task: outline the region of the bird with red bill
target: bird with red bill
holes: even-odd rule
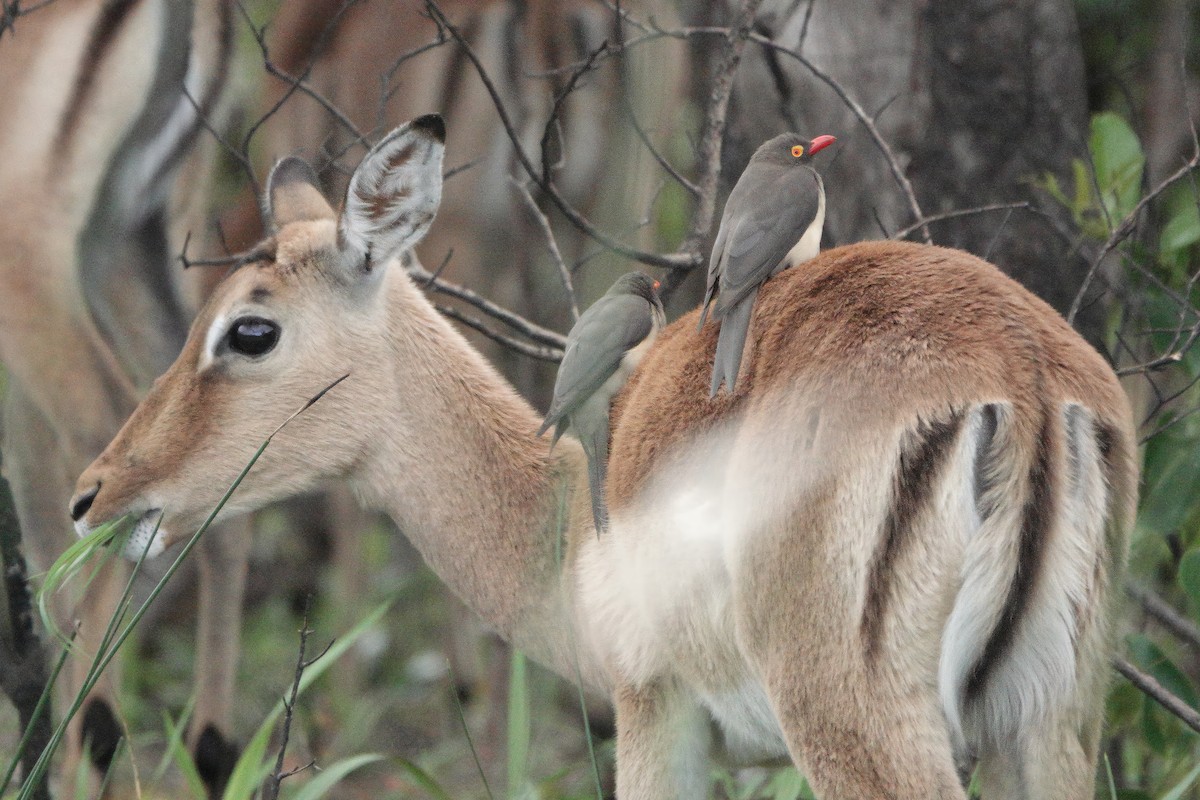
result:
[[[711,309],[712,317],[721,324],[714,360],[711,394],[715,398],[723,382],[732,395],[743,356],[755,299],[760,286],[774,274],[815,257],[819,251],[826,206],[823,182],[811,164],[813,156],[836,141],[834,136],[822,135],[810,140],[795,133],[785,133],[766,141],[756,151],[728,197],[712,252],[700,325],[702,329]]]

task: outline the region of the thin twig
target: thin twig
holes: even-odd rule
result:
[[[1196,149],[1189,160],[1173,174],[1162,181],[1155,189],[1144,196],[1129,213],[1112,231],[1108,239],[1093,259],[1084,280],[1076,294],[1067,317],[1067,322],[1073,324],[1084,297],[1104,258],[1126,238],[1136,227],[1137,219],[1145,207],[1173,184],[1187,176],[1200,165],[1200,149]]]
[[[698,197],[700,193],[699,187],[680,173],[676,167],[667,159],[651,141],[648,134],[638,119],[627,92],[622,92],[623,105],[626,112],[626,117],[636,134],[661,168],[694,198]]]
[[[530,212],[535,218],[542,230],[550,253],[555,263],[567,295],[568,306],[572,317],[572,321],[577,321],[579,317],[579,309],[571,272],[564,260],[559,248],[548,218],[540,209],[525,184],[515,180],[511,181],[521,196]]]
[[[1200,651],[1200,628],[1152,591],[1141,586],[1130,584],[1126,586],[1126,593],[1138,602],[1147,615],[1154,619],[1171,633]]]
[[[460,299],[493,318],[507,325],[532,340],[553,349],[561,351],[566,346],[566,339],[563,335],[538,325],[490,301],[471,290],[436,277],[415,262],[407,268],[408,273],[418,284],[430,287],[433,291]]]
[[[638,119],[631,98],[631,93],[626,85],[627,73],[623,56],[625,43],[623,21],[625,17],[618,1],[612,8],[614,13],[617,42],[616,47],[618,55],[618,70],[622,86],[621,99],[628,121],[638,137],[659,165],[695,199],[700,195],[699,187],[680,173],[651,141],[648,134]]]
[[[548,183],[552,180],[551,175],[551,166],[549,160],[549,146],[552,133],[560,116],[563,104],[569,95],[574,91],[583,75],[595,68],[595,63],[598,57],[609,48],[608,41],[603,41],[598,48],[591,52],[587,57],[576,69],[572,71],[565,85],[556,95],[553,102],[551,111],[544,126],[540,144],[542,167],[542,184]],[[561,133],[559,139],[561,144],[562,139]]]
[[[957,210],[926,216],[914,223],[890,235],[890,239],[904,239],[923,226],[937,222],[961,217],[1002,210],[1030,209],[1031,204],[1026,201],[992,204]]]
[[[563,354],[562,349],[530,344],[495,331],[481,321],[466,314],[453,307],[435,304],[435,309],[444,315],[453,319],[477,331],[485,336],[510,349],[535,359],[556,363],[561,362]]]
[[[294,711],[304,671],[328,651],[328,645],[318,657],[309,661],[305,659],[308,638],[314,632],[309,627],[309,614],[313,597],[309,594],[305,600],[300,637],[300,645],[289,696],[284,702],[284,719],[282,725],[280,746],[273,771],[268,777],[263,788],[263,800],[276,800],[283,780],[313,764],[289,771],[283,769],[286,751],[289,741]]]

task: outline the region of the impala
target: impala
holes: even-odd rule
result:
[[[0,357],[9,378],[3,409],[4,468],[13,485],[25,545],[34,568],[44,570],[72,543],[71,522],[61,502],[76,474],[96,457],[136,406],[139,393],[173,360],[185,338],[188,320],[166,222],[181,165],[192,151],[201,127],[199,113],[210,114],[220,94],[230,53],[229,4],[223,0],[128,2],[70,0],[34,10],[0,40],[0,208]],[[232,536],[215,536],[200,549],[201,607],[192,741],[211,727],[210,743],[220,744],[228,721],[240,620],[241,583],[245,568],[245,535],[235,530]],[[77,693],[128,575],[120,565],[105,570],[83,594],[54,596],[54,616],[65,631],[78,621],[77,653],[58,685],[59,708]],[[86,736],[97,768],[107,769],[123,730],[116,717],[112,676],[104,677],[73,724],[63,775],[73,781]]]
[[[609,691],[617,711],[617,794],[624,800],[704,797],[710,756],[755,762],[792,758],[822,798],[964,798],[963,781],[975,765],[986,798],[1091,798],[1103,704],[1113,603],[1123,567],[1137,476],[1129,408],[1111,369],[1052,310],[988,264],[959,251],[902,243],[865,243],[831,250],[763,285],[736,394],[707,399],[716,329],[696,330],[695,311],[665,329],[615,403],[607,495],[612,527],[598,538],[592,526],[585,461],[576,441],[538,438],[539,417],[432,307],[400,267],[431,223],[440,198],[443,124],[429,115],[396,130],[368,153],[351,178],[342,214],[334,214],[303,162],[285,159],[270,175],[266,199],[275,227],[260,259],[230,274],[196,319],[184,350],[100,457],[82,475],[71,503],[80,533],[127,514],[137,521],[133,545],[159,549],[192,532],[273,428],[322,387],[350,375],[275,437],[225,511],[252,509],[334,478],[346,479],[368,505],[386,510],[443,580],[505,637],[551,667]]]

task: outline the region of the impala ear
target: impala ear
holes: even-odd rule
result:
[[[319,188],[319,182],[314,170],[303,160],[296,157],[288,157],[278,162],[272,170],[268,178],[266,196],[266,215],[276,230],[291,222],[327,219],[335,219],[335,213]]]
[[[348,263],[361,274],[370,272],[417,244],[427,231],[437,211],[441,197],[445,128],[441,116],[433,114],[420,117],[390,133],[366,155],[350,179],[345,204],[339,224],[339,244]]]

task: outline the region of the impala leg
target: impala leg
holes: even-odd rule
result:
[[[980,748],[978,775],[983,797],[989,800],[1088,800],[1095,796],[1095,779],[1101,729],[1103,705],[1091,703],[1075,708],[1063,707],[1038,723],[1024,725],[1018,737],[1003,737]],[[1103,695],[1103,683],[1099,683],[1095,693],[1081,693],[1081,696],[1094,697]]]
[[[965,800],[937,692],[935,645],[923,652],[911,646],[884,647],[874,658],[866,654],[860,640],[861,604],[852,586],[853,569],[837,561],[856,557],[845,544],[847,537],[822,532],[773,538],[770,532],[753,532],[755,547],[743,575],[754,575],[757,582],[741,600],[738,617],[739,635],[757,668],[792,756],[822,800]],[[822,542],[831,543],[838,549],[821,553]]]
[[[769,669],[768,693],[772,694],[790,753],[822,800],[853,800],[860,797],[881,800],[964,800],[965,794],[959,780],[935,697],[923,698],[878,685],[856,691],[852,682],[869,680],[866,676],[832,672],[823,675],[805,674],[791,666],[775,663]]]
[[[247,516],[209,530],[198,544],[199,586],[200,597],[194,682],[196,702],[190,737],[198,771],[205,782],[211,796],[220,797],[240,752],[229,736],[242,622],[242,610],[251,545],[252,522]]]
[[[617,796],[622,800],[691,800],[708,796],[709,752],[712,744],[708,717],[694,699],[672,684],[656,684],[645,687],[622,687],[615,692],[617,735]]]

